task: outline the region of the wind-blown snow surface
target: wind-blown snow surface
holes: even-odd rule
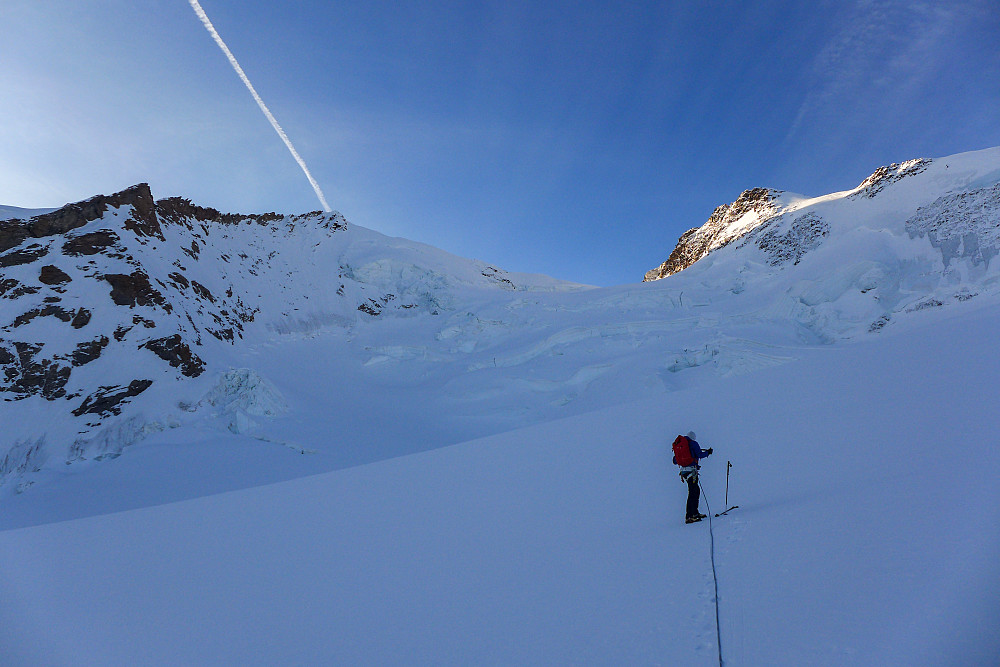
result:
[[[692,425],[717,453],[704,463],[703,482],[713,510],[723,509],[726,458],[734,462],[728,497],[741,508],[714,521],[724,657],[727,665],[991,665],[1000,651],[1000,507],[997,495],[1000,452],[995,446],[996,384],[1000,366],[995,350],[997,311],[982,309],[924,328],[857,345],[812,351],[799,362],[437,450],[266,486],[155,507],[0,533],[0,618],[4,664],[713,664],[716,655],[708,524],[682,524],[685,489],[669,462],[668,435]]]
[[[25,219],[33,216],[51,212],[56,209],[50,208],[32,209],[28,209],[20,207],[4,205],[0,205],[0,220],[15,218],[20,218]]]
[[[269,216],[223,224],[194,218],[143,218],[148,234],[132,233],[133,209],[115,206],[65,240],[32,239],[1,254],[22,297],[0,300],[0,329],[57,360],[72,352],[76,328],[48,316],[22,317],[51,303],[93,311],[80,340],[111,339],[99,357],[71,370],[66,397],[32,395],[0,404],[4,450],[0,450],[0,646],[10,664],[534,663],[711,664],[716,655],[707,526],[682,524],[684,493],[666,450],[675,433],[693,429],[718,453],[704,466],[706,498],[718,512],[725,493],[725,459],[734,463],[730,497],[741,509],[715,523],[724,655],[728,664],[988,664],[999,654],[1000,592],[996,431],[1000,265],[995,259],[1000,221],[1000,148],[879,172],[855,190],[813,199],[781,195],[779,212],[668,280],[599,289],[517,274],[346,224],[341,216]],[[139,378],[153,383],[114,414],[75,418],[70,410],[100,385],[125,387]],[[140,271],[163,300],[116,306],[103,276]],[[201,358],[189,377],[147,346],[174,335]],[[58,250],[111,230],[114,255],[81,260]],[[52,263],[72,280],[38,287],[40,265]],[[195,210],[166,199],[162,211]]]

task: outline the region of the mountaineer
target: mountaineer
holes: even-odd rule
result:
[[[699,512],[700,491],[698,476],[699,467],[698,460],[714,453],[712,448],[702,450],[693,431],[689,431],[686,435],[678,435],[673,443],[672,448],[674,454],[673,463],[681,467],[679,475],[682,481],[686,482],[688,486],[688,496],[686,508],[686,524],[700,521],[708,516]]]

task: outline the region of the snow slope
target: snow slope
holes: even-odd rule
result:
[[[999,451],[994,447],[997,400],[989,388],[1000,374],[995,348],[996,310],[966,307],[951,320],[854,345],[814,350],[799,362],[423,453],[267,486],[104,516],[0,532],[1,643],[7,664],[630,664],[711,665],[716,659],[708,522],[687,527],[681,522],[685,489],[669,462],[668,443],[673,432],[693,426],[717,454],[704,463],[703,482],[712,510],[723,507],[726,459],[734,461],[728,497],[741,508],[714,522],[722,638],[726,665],[990,665],[1000,653]]]
[[[4,205],[0,205],[0,220],[10,219],[14,218],[21,219],[27,219],[34,216],[52,212],[57,209],[49,208],[33,209]]]
[[[271,359],[270,348],[279,347],[292,358],[281,358],[268,373],[287,373],[286,392],[302,389],[301,375],[317,363],[314,350],[304,355],[309,339],[326,331],[325,343],[352,349],[344,356],[363,355],[365,363],[404,359],[419,348],[367,335],[368,329],[408,338],[415,322],[429,336],[455,311],[506,294],[578,290],[582,287],[541,276],[511,274],[482,262],[458,258],[437,249],[350,225],[338,214],[232,216],[175,198],[155,202],[144,183],[110,197],[97,197],[31,223],[29,231],[0,229],[2,279],[0,294],[1,417],[8,426],[0,437],[0,495],[14,493],[66,464],[117,457],[129,445],[155,433],[197,421],[208,428],[240,432],[254,431],[260,420],[240,409],[219,422],[215,393],[255,391],[254,387],[225,386],[227,374],[243,368],[268,382],[254,367]],[[367,383],[374,373],[352,366],[340,387],[347,401],[358,393],[354,383]],[[324,401],[331,376],[326,373],[309,397]],[[342,365],[341,351],[325,347],[319,358]],[[356,328],[363,330],[366,341],[351,347]]]
[[[682,524],[683,491],[665,449],[675,434],[692,428],[719,454],[705,465],[705,491],[716,511],[725,493],[725,459],[734,461],[731,498],[742,508],[714,524],[726,664],[986,664],[998,653],[997,460],[994,436],[997,307],[1000,303],[1000,148],[879,169],[857,189],[811,199],[780,193],[750,213],[718,218],[720,243],[680,273],[648,283],[596,288],[519,274],[351,225],[338,214],[230,216],[177,198],[155,201],[145,185],[17,222],[0,220],[0,559],[0,645],[4,664],[483,663],[712,664],[716,651],[707,528]]]

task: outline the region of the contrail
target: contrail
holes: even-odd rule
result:
[[[234,56],[214,27],[198,0],[188,0],[198,17],[223,52],[238,75],[243,82],[266,117],[286,146],[308,179],[325,211],[330,212],[330,208],[321,189],[304,162],[275,118],[253,86]]]

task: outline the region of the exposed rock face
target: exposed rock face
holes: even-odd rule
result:
[[[161,306],[170,313],[170,307],[163,295],[152,286],[147,275],[139,269],[129,274],[107,274],[102,277],[112,286],[111,297],[115,304],[130,307],[156,305]]]
[[[78,417],[87,414],[93,414],[101,416],[107,416],[121,414],[122,404],[127,399],[138,395],[147,389],[152,385],[152,380],[133,380],[127,387],[117,386],[103,386],[87,397],[79,407],[73,410],[73,414]]]
[[[68,323],[72,323],[81,314],[75,311],[71,311],[54,304],[50,303],[43,306],[27,311],[16,317],[13,323],[3,329],[13,329],[27,324],[38,317],[53,317],[61,321]]]
[[[504,276],[502,270],[492,266],[488,266],[480,273],[487,279],[492,281],[502,288],[513,291],[517,289],[513,282]]]
[[[38,292],[39,288],[23,285],[15,279],[8,278],[4,278],[0,280],[0,297],[13,300],[18,298],[27,294],[33,294]]]
[[[65,387],[69,379],[71,371],[70,365],[61,365],[58,359],[37,358],[44,347],[39,344],[24,342],[13,342],[15,356],[6,351],[0,357],[0,361],[4,361],[4,377],[8,384],[0,387],[0,391],[6,392],[15,400],[26,398],[35,395],[39,395],[48,400],[55,400],[66,395]]]
[[[53,212],[37,216],[25,221],[15,219],[0,221],[0,252],[16,246],[29,237],[39,238],[62,234],[85,225],[104,216],[109,206],[116,208],[127,206],[132,207],[132,228],[146,232],[160,229],[155,215],[153,199],[148,184],[142,183],[111,196],[99,195],[82,202],[67,205]]]
[[[732,204],[719,206],[704,225],[689,230],[681,236],[675,248],[666,261],[658,267],[647,272],[644,277],[644,282],[663,278],[683,270],[715,249],[724,246],[765,222],[776,214],[774,200],[780,191],[763,188],[755,188],[744,192]]]
[[[149,349],[162,359],[168,362],[171,367],[179,367],[184,376],[196,377],[204,371],[204,363],[181,338],[179,333],[172,336],[151,340],[140,346]]]
[[[39,281],[47,285],[58,285],[72,281],[69,275],[54,265],[46,265],[41,268],[40,272]]]
[[[78,344],[75,351],[71,355],[72,365],[76,367],[82,366],[95,360],[99,357],[104,348],[107,347],[110,341],[106,336],[103,336],[96,340],[83,342]]]
[[[906,177],[921,173],[931,164],[931,159],[918,158],[902,162],[880,167],[862,182],[850,196],[854,198],[861,197],[873,198],[877,195],[886,187]]]
[[[109,248],[113,247],[119,239],[118,235],[108,230],[100,230],[90,233],[76,236],[66,241],[63,245],[63,253],[70,256],[93,255],[103,253]]]
[[[274,212],[262,214],[240,214],[222,213],[215,208],[197,206],[188,199],[177,197],[158,200],[156,204],[157,213],[165,221],[171,223],[189,225],[191,220],[202,222],[211,222],[232,225],[250,221],[260,224],[266,224],[280,219],[282,216]]]
[[[91,318],[91,312],[85,308],[79,308],[75,313],[73,318],[70,323],[74,329],[78,329],[82,328],[88,324]]]
[[[44,256],[48,253],[48,247],[41,245],[35,245],[22,249],[8,252],[0,256],[0,268],[6,268],[31,263]]]

